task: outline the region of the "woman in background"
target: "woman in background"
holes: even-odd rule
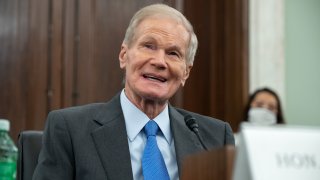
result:
[[[272,90],[268,88],[263,88],[255,91],[250,97],[244,112],[244,116],[243,120],[251,123],[263,125],[281,124],[285,124],[285,122],[281,106],[281,103],[278,95]]]
[[[245,122],[250,124],[259,125],[266,125],[285,124],[285,122],[281,106],[281,103],[278,95],[272,90],[268,88],[260,88],[262,89],[258,89],[253,93],[250,96],[243,115],[243,119],[242,122]],[[236,146],[240,146],[238,145],[241,144],[241,140],[239,136],[239,133],[234,133],[235,141]]]

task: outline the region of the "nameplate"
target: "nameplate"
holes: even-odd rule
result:
[[[320,180],[320,127],[303,127],[283,125],[271,126],[259,126],[247,124],[242,124],[239,137],[239,141],[234,169],[233,180],[282,180],[286,179],[295,180]]]

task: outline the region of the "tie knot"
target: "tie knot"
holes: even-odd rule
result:
[[[152,120],[151,120],[145,125],[144,129],[145,133],[147,136],[147,137],[152,136],[156,136],[157,133],[159,128],[156,122]]]

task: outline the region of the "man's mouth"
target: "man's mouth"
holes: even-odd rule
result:
[[[165,82],[168,80],[162,77],[148,74],[144,74],[143,77],[150,80],[154,81]]]

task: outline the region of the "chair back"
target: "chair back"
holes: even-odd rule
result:
[[[18,152],[17,173],[17,180],[31,180],[36,166],[38,161],[38,157],[42,146],[42,138],[43,132],[41,131],[23,131],[19,134],[18,141]]]

